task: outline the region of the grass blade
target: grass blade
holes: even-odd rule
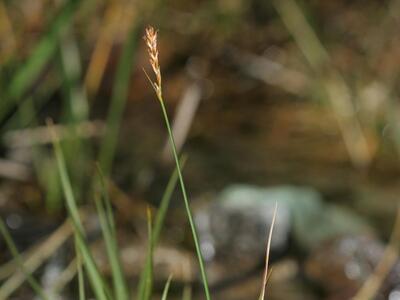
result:
[[[111,268],[115,299],[120,300],[125,300],[129,299],[129,295],[128,290],[126,286],[125,280],[122,268],[119,255],[115,232],[113,229],[113,225],[110,224],[110,221],[104,205],[99,197],[95,195],[95,202],[103,236],[105,242],[107,254],[110,264]],[[105,193],[105,191],[102,192]]]
[[[208,285],[208,281],[204,265],[204,260],[201,252],[200,245],[196,228],[193,219],[189,203],[185,185],[183,178],[174,139],[169,120],[167,112],[163,101],[159,101],[161,106],[165,122],[167,128],[171,146],[176,165],[177,170],[184,201],[186,211],[194,242],[202,279],[205,293],[207,300],[211,300]]]
[[[153,238],[153,246],[156,246],[159,240],[160,235],[164,222],[171,198],[176,186],[178,179],[178,171],[179,170],[175,169],[168,183],[161,200],[159,208],[158,208],[154,223]],[[183,169],[187,160],[187,156],[183,155],[180,160],[180,164]]]
[[[147,300],[149,300],[151,296],[152,291],[153,269],[153,243],[152,220],[151,211],[148,207],[147,211],[148,229],[149,242],[148,240],[148,252],[147,257],[149,257],[149,266],[147,274],[146,272],[146,276],[144,279],[144,284],[140,287],[139,288],[139,293],[142,297],[138,299]]]
[[[178,179],[178,173],[176,168],[170,178],[161,200],[160,205],[155,218],[152,242],[153,240],[153,248],[155,248],[158,243],[161,231],[163,227],[165,218],[170,202],[171,198],[176,186]],[[137,299],[143,299],[143,289],[142,287],[150,271],[151,265],[151,256],[147,255],[143,271],[141,273],[139,281],[139,287],[138,292]],[[183,168],[185,164],[188,157],[185,156],[181,158],[181,164]]]
[[[49,130],[52,137],[54,152],[56,157],[58,169],[60,176],[67,208],[73,225],[74,227],[75,235],[79,250],[81,252],[84,264],[93,290],[98,300],[106,300],[108,299],[107,295],[109,290],[102,277],[92,256],[84,237],[84,232],[82,223],[80,219],[77,206],[72,188],[67,171],[64,158],[59,141],[54,131],[51,126],[51,121],[48,121]]]
[[[85,300],[85,293],[84,282],[82,266],[82,259],[81,254],[79,250],[78,244],[76,238],[75,239],[75,244],[76,260],[77,268],[78,280],[78,284],[79,300]]]
[[[13,241],[10,234],[7,229],[6,225],[5,225],[3,220],[0,217],[0,231],[4,238],[8,248],[19,266],[21,270],[24,274],[25,275],[28,282],[34,291],[38,296],[44,300],[49,300],[45,294],[45,293],[38,282],[36,280],[25,268],[23,264],[22,260],[16,246]]]
[[[266,251],[265,266],[263,279],[263,283],[261,291],[259,298],[259,300],[264,300],[265,296],[265,292],[267,283],[271,274],[271,272],[269,272],[269,260],[272,237],[273,230],[275,223],[277,211],[277,202],[275,205],[273,216],[268,236]]]
[[[100,184],[100,188],[102,193],[104,204],[106,211],[108,222],[114,236],[116,236],[115,223],[110,199],[109,198],[109,192],[108,194],[109,189],[105,179],[104,174],[101,169],[100,165],[96,162],[96,167],[98,175],[98,183]]]
[[[172,279],[172,275],[170,275],[168,279],[164,288],[161,300],[167,300],[168,293],[170,285]]]

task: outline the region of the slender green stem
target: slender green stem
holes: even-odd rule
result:
[[[186,211],[191,229],[198,258],[200,270],[206,297],[207,300],[211,300],[208,286],[208,282],[206,273],[203,260],[204,261],[201,251],[196,229],[193,219],[189,204],[185,186],[181,170],[178,156],[175,143],[168,116],[164,103],[163,99],[159,99],[168,132],[170,142],[178,173],[179,180],[183,196]]]
[[[168,279],[164,288],[164,289],[161,300],[167,300],[168,293],[170,285],[172,279],[172,275],[170,275]]]
[[[75,237],[75,242],[76,262],[77,266],[78,282],[79,300],[84,300],[85,298],[85,293],[84,282],[82,266],[82,259],[78,244],[78,242],[76,236]]]

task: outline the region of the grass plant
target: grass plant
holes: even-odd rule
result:
[[[99,162],[97,166],[97,175],[94,180],[93,198],[111,271],[111,284],[103,277],[96,262],[89,242],[86,236],[84,223],[78,204],[76,187],[71,178],[71,169],[68,161],[74,158],[62,145],[51,120],[47,121],[53,147],[55,161],[68,217],[74,233],[76,271],[78,286],[78,299],[84,300],[91,292],[97,300],[131,300],[131,291],[128,286],[119,255],[116,226],[109,196],[106,178],[110,173],[116,148],[117,138],[127,96],[131,71],[140,28],[137,24],[133,24],[117,68],[110,107],[107,119],[107,131],[100,147]],[[0,120],[7,115],[13,105],[18,105],[20,115],[24,123],[28,115],[36,124],[34,103],[29,101],[28,105],[19,105],[18,101],[54,53],[59,43],[62,48],[60,52],[61,73],[67,98],[64,110],[64,121],[73,125],[88,119],[89,115],[87,99],[80,80],[81,75],[79,57],[75,41],[70,36],[60,35],[68,26],[79,1],[71,1],[66,3],[53,23],[52,29],[42,39],[27,61],[16,74],[12,80],[8,93],[8,97],[2,105]],[[156,94],[162,113],[175,163],[175,169],[168,183],[153,221],[150,209],[148,209],[148,247],[146,260],[139,280],[136,300],[150,300],[153,295],[153,260],[154,250],[158,243],[173,193],[179,180],[180,187],[197,257],[206,300],[211,300],[209,286],[199,240],[191,209],[182,170],[187,157],[179,158],[162,91],[162,77],[158,59],[157,32],[152,26],[146,29],[145,39],[155,80],[151,80],[149,75],[145,72]],[[0,230],[12,255],[34,291],[41,299],[48,300],[46,294],[29,270],[25,269],[23,262],[4,222],[0,218]],[[269,274],[268,270],[269,252],[274,221],[270,229],[267,247],[265,274],[260,299],[264,300],[265,288]],[[161,299],[166,300],[172,279],[172,273],[165,284]],[[188,300],[192,299],[190,286],[185,286],[183,299]],[[90,291],[85,290],[86,278],[90,286]],[[86,154],[81,144],[79,153]],[[85,155],[84,161],[90,158]],[[78,68],[73,70],[73,65]]]
[[[171,128],[162,93],[162,80],[161,71],[158,59],[157,36],[157,31],[152,27],[148,27],[146,30],[145,40],[147,45],[150,63],[156,78],[153,82],[145,71],[145,73],[155,92],[162,111],[170,142],[178,174],[179,181],[183,196],[185,208],[192,234],[198,259],[205,295],[207,300],[211,299],[209,290],[208,281],[204,265],[204,261],[201,250],[197,232],[190,207],[185,185],[177,152],[173,134]]]

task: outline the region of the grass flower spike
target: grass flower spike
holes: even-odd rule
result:
[[[158,57],[157,40],[157,32],[152,26],[148,26],[146,29],[146,33],[145,34],[144,39],[146,43],[151,65],[156,77],[156,82],[153,82],[147,74],[145,71],[147,77],[148,77],[156,93],[159,100],[162,101],[161,77],[161,73],[160,68]]]

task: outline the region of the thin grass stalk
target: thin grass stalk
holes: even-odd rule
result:
[[[208,281],[207,276],[205,271],[204,262],[203,256],[200,247],[200,243],[199,243],[197,231],[194,223],[193,218],[189,204],[185,185],[182,174],[175,143],[168,116],[164,103],[161,98],[159,102],[162,109],[163,114],[168,133],[173,154],[175,161],[176,166],[178,173],[179,180],[183,196],[185,207],[189,222],[194,242],[199,264],[202,279],[204,288],[205,295],[207,300],[211,300],[208,285]]]
[[[176,167],[168,183],[161,200],[160,205],[157,211],[154,222],[153,237],[153,245],[156,246],[158,242],[160,237],[161,231],[163,227],[167,211],[169,207],[170,201],[177,184],[178,178],[178,170]],[[187,159],[187,155],[183,154],[180,160],[180,165],[183,169],[186,163]]]
[[[79,300],[85,300],[85,293],[84,280],[82,266],[82,258],[81,254],[79,250],[77,239],[75,237],[75,244],[76,260],[76,264],[78,280],[78,286]]]
[[[19,253],[15,244],[11,237],[10,233],[9,232],[6,227],[2,218],[0,218],[0,231],[12,255],[17,263],[17,264],[21,270],[24,274],[28,282],[34,291],[41,299],[46,300],[50,300],[46,295],[44,291],[40,285],[28,270],[25,268]]]
[[[171,198],[176,186],[178,179],[178,173],[176,168],[169,180],[161,200],[160,205],[155,218],[154,225],[152,241],[153,243],[153,250],[158,243],[161,231],[163,227],[165,218],[170,202]],[[143,270],[140,275],[138,292],[137,299],[143,299],[143,286],[150,270],[151,266],[151,256],[147,255],[145,263]],[[181,164],[183,168],[186,161],[186,156],[181,158]]]
[[[105,179],[104,174],[99,163],[96,163],[96,167],[99,180],[98,181],[101,190],[103,203],[106,210],[107,217],[109,225],[113,235],[116,236],[115,222],[110,200],[108,190],[109,192],[109,189]]]
[[[92,289],[97,299],[102,300],[108,300],[112,299],[111,294],[109,290],[101,276],[99,272],[96,264],[89,250],[85,240],[81,234],[75,229],[75,237],[76,237],[79,250],[82,254],[82,258],[85,267],[87,271],[90,283],[91,283]]]
[[[110,224],[104,205],[97,195],[95,197],[95,202],[104,240],[106,248],[107,254],[110,264],[111,268],[113,285],[114,289],[114,299],[121,300],[125,300],[129,299],[129,295],[124,276],[120,260],[119,255],[115,232]]]
[[[149,300],[151,296],[152,292],[153,278],[153,250],[154,250],[153,246],[153,242],[152,217],[150,208],[147,209],[148,230],[148,235],[149,239],[148,244],[148,252],[147,256],[150,257],[150,266],[149,271],[145,280],[143,295],[143,300]]]
[[[270,277],[271,273],[269,270],[269,264],[270,252],[272,237],[273,230],[275,223],[277,211],[277,203],[275,203],[275,206],[273,216],[268,236],[267,244],[266,249],[265,266],[263,278],[263,283],[261,291],[259,298],[259,300],[264,300],[265,298],[265,292],[268,281]]]
[[[164,288],[161,300],[167,300],[168,293],[171,281],[172,281],[172,275],[169,276]]]
[[[144,72],[155,92],[162,110],[165,123],[167,128],[170,144],[173,154],[178,174],[180,184],[184,200],[185,207],[194,241],[196,251],[205,293],[207,300],[210,300],[210,295],[208,285],[208,281],[204,265],[204,260],[201,251],[197,233],[190,208],[185,185],[182,174],[175,141],[168,116],[165,106],[162,94],[162,79],[160,66],[158,58],[157,37],[157,31],[152,27],[150,26],[146,28],[146,34],[144,38],[148,49],[149,58],[150,64],[154,73],[156,80],[152,81],[144,69]]]
[[[96,164],[101,194],[100,200],[96,197],[95,197],[97,209],[102,226],[102,230],[106,244],[107,251],[113,276],[112,275],[114,290],[116,299],[123,300],[129,299],[129,293],[124,275],[118,250],[118,246],[116,238],[117,235],[115,226],[115,222],[109,197],[107,185],[103,173],[99,164]]]

